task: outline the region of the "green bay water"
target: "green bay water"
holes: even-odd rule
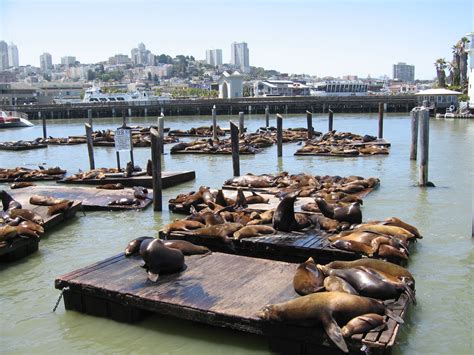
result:
[[[418,306],[410,308],[393,354],[471,354],[473,349],[472,228],[473,200],[473,156],[474,122],[467,120],[430,120],[430,155],[429,178],[437,187],[428,189],[416,187],[418,169],[415,162],[409,161],[410,119],[408,114],[386,114],[384,122],[384,135],[392,144],[390,156],[358,158],[294,157],[298,144],[283,145],[283,158],[277,158],[276,147],[266,148],[261,154],[241,157],[241,173],[273,173],[283,171],[314,174],[376,176],[381,178],[381,186],[364,199],[363,214],[365,220],[396,216],[418,227],[425,237],[413,249],[408,267],[416,279]],[[55,314],[51,312],[60,292],[54,289],[55,277],[96,262],[121,252],[129,240],[142,235],[154,236],[162,225],[179,216],[168,212],[166,201],[179,193],[193,191],[202,185],[218,187],[233,174],[231,156],[169,155],[170,145],[166,145],[162,168],[171,171],[196,170],[196,180],[163,191],[164,211],[156,214],[150,209],[143,211],[78,213],[76,218],[50,231],[41,241],[39,251],[22,260],[7,264],[0,264],[0,353],[148,353],[175,354],[268,354],[267,342],[264,338],[161,316],[152,316],[137,324],[129,325],[65,310],[62,302]],[[15,152],[0,151],[0,168],[23,166],[33,168],[40,164],[65,168],[70,173],[88,169],[87,145],[51,146],[46,149]],[[334,128],[340,131],[377,135],[377,115],[335,114]],[[59,137],[84,134],[84,119],[48,120],[48,135]],[[200,116],[165,117],[165,128],[184,129],[212,124],[210,117]],[[35,121],[36,127],[0,131],[0,141],[38,138],[42,135],[41,122]],[[94,147],[96,167],[112,167],[116,164],[114,148]],[[122,122],[120,118],[94,119],[94,129],[117,128]],[[303,127],[307,123],[304,115],[290,115],[284,119],[284,127]],[[150,148],[135,148],[134,153],[136,164],[145,167],[150,154]],[[245,122],[250,132],[265,124],[262,115],[246,115]],[[316,130],[327,130],[327,115],[315,115],[312,120]],[[156,118],[131,118],[132,125],[156,125]],[[237,116],[218,116],[218,125],[229,128],[229,120],[239,121]],[[128,154],[122,154],[123,166]],[[272,114],[271,125],[277,125]],[[0,188],[8,188],[7,184],[0,184]]]

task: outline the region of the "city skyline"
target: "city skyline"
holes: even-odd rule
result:
[[[431,79],[435,76],[434,61],[441,56],[451,61],[451,46],[466,33],[472,30],[472,3],[464,0],[449,1],[449,14],[455,14],[457,21],[450,21],[448,26],[442,26],[447,20],[445,1],[377,1],[373,0],[317,1],[311,2],[300,0],[290,3],[278,0],[242,1],[203,1],[196,4],[188,0],[173,4],[158,1],[151,4],[141,1],[120,0],[113,2],[106,0],[99,1],[81,0],[65,3],[55,0],[33,2],[0,0],[0,40],[18,45],[20,65],[39,66],[39,56],[45,52],[50,53],[55,64],[64,56],[74,56],[82,63],[94,63],[107,60],[111,56],[121,53],[126,54],[140,42],[144,42],[153,54],[190,55],[203,60],[207,48],[224,48],[223,63],[229,63],[231,54],[228,48],[232,42],[247,42],[251,50],[251,65],[282,72],[326,76],[356,75],[377,77],[384,75],[391,76],[392,65],[401,61],[416,66],[416,79]],[[147,25],[155,20],[159,13],[160,25],[155,28]],[[124,25],[123,18],[140,13],[127,20],[128,25]],[[114,36],[101,36],[103,31]]]

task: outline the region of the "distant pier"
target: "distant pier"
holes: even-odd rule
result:
[[[158,116],[163,112],[165,116],[188,115],[212,115],[212,109],[215,104],[217,115],[236,115],[241,112],[264,116],[267,105],[270,114],[283,113],[303,113],[307,111],[315,113],[326,113],[330,110],[336,113],[377,113],[379,109],[379,104],[383,103],[385,107],[385,112],[408,112],[418,104],[415,95],[388,95],[386,96],[364,96],[324,97],[306,96],[290,97],[254,97],[230,99],[197,99],[175,100],[162,102],[150,101],[95,103],[31,105],[19,106],[6,106],[4,110],[18,110],[27,114],[30,119],[46,118],[47,119],[88,118],[88,110],[92,110],[92,118],[121,116],[123,112],[133,117]]]

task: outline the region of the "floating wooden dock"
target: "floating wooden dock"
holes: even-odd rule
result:
[[[43,217],[44,221],[43,228],[44,226],[45,234],[53,227],[60,224],[69,219],[73,218],[81,207],[81,201],[75,201],[69,210],[65,213],[56,214],[52,216],[47,215],[48,206],[41,206],[31,205],[29,202],[30,195],[24,194],[15,194],[14,197],[17,201],[21,203],[23,208],[29,209]],[[39,239],[16,237],[11,245],[9,246],[0,247],[0,262],[11,262],[22,258],[38,250]]]
[[[341,154],[327,153],[321,153],[301,152],[295,152],[294,155],[297,156],[313,156],[330,157],[349,158],[370,157],[375,157],[373,156],[379,157],[383,157],[389,155],[387,154],[361,154],[345,153]]]
[[[297,265],[282,262],[216,253],[205,255],[188,256],[185,260],[187,268],[182,272],[169,275],[161,275],[157,283],[148,282],[146,273],[140,266],[143,262],[140,257],[125,258],[123,254],[118,255],[59,277],[55,281],[55,288],[63,290],[65,308],[96,316],[106,317],[117,321],[133,323],[140,320],[149,313],[155,313],[215,326],[266,336],[273,351],[296,354],[313,354],[317,349],[336,350],[335,346],[328,339],[322,328],[263,321],[257,318],[256,313],[267,304],[283,302],[299,297],[293,289],[292,281]],[[399,331],[399,325],[388,320],[388,328],[383,331],[358,335],[346,340],[350,349],[356,351],[363,345],[388,351],[394,343]],[[404,316],[408,306],[407,299],[402,295],[398,301],[398,305],[389,306],[398,316]]]
[[[40,149],[47,148],[47,144],[26,145],[14,145],[10,146],[8,145],[4,145],[0,144],[0,150],[15,151],[31,150],[36,149]]]
[[[28,200],[30,196],[35,195],[49,196],[58,198],[81,201],[83,209],[87,211],[108,210],[137,210],[147,208],[152,202],[152,194],[150,190],[150,198],[143,200],[138,200],[141,204],[132,206],[122,205],[109,205],[110,202],[122,198],[133,198],[134,191],[131,189],[113,190],[97,189],[93,187],[52,186],[46,186],[35,186],[13,190],[9,193],[17,200],[21,199]]]
[[[113,184],[120,183],[126,187],[141,186],[148,188],[152,188],[152,176],[142,175],[140,176],[133,176],[129,178],[121,177],[108,177],[104,179],[69,180],[62,179],[57,181],[57,183],[64,184],[93,185]],[[175,186],[184,182],[190,181],[195,179],[195,171],[191,171],[175,172],[170,171],[162,173],[162,187],[165,188]]]
[[[207,155],[232,155],[232,151],[213,151],[193,150],[182,150],[178,151],[173,151],[169,153],[175,155],[184,154]],[[246,151],[242,152],[239,152],[239,155],[254,155],[259,153],[264,149],[260,148],[256,148],[255,151],[251,152]]]

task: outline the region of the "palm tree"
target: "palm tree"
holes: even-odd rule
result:
[[[453,79],[451,85],[459,86],[460,84],[460,54],[459,41],[457,44],[452,47],[453,59],[451,65],[452,63],[453,71]]]
[[[434,64],[436,69],[437,74],[438,86],[443,88],[446,87],[446,77],[445,70],[447,66],[446,62],[444,58],[438,58]]]
[[[463,85],[467,83],[468,52],[466,49],[467,45],[470,41],[466,37],[462,37],[458,44],[460,61],[459,65],[460,77],[460,84]]]
[[[447,82],[449,85],[453,85],[454,75],[454,71],[453,73],[454,67],[452,63],[453,62],[446,62],[446,68],[448,72],[449,73],[447,78]]]

